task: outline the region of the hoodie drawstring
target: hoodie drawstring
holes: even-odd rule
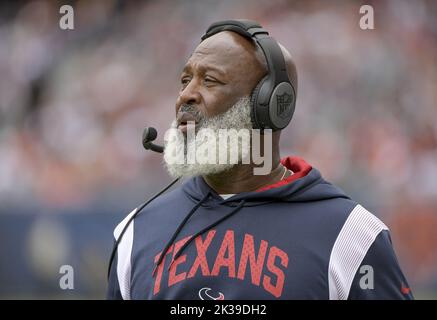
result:
[[[163,260],[169,247],[171,246],[183,227],[189,219],[202,204],[211,194],[209,191],[191,210],[180,224],[176,230],[173,235],[164,248],[164,249],[161,254],[159,259],[155,265],[154,269],[152,273],[152,277],[154,276],[157,269]]]
[[[229,218],[233,215],[237,213],[245,204],[245,200],[242,200],[235,209],[234,209],[229,213],[211,224],[204,228],[188,239],[176,253],[175,252],[168,268],[170,268],[174,261],[180,256],[183,251],[195,238]],[[182,229],[189,219],[194,213],[201,205],[211,194],[209,191],[200,201],[191,210],[180,224],[171,238],[166,245],[159,258],[156,264],[152,273],[152,277],[154,277],[157,269],[162,262],[168,250]]]
[[[188,239],[188,241],[183,244],[179,250],[175,253],[171,262],[168,268],[169,269],[170,269],[174,261],[178,259],[178,258],[182,253],[185,248],[197,237],[201,235],[212,228],[229,218],[233,215],[237,213],[244,205],[246,200],[242,200],[235,209],[234,209],[229,213],[203,229],[198,232],[194,235]]]

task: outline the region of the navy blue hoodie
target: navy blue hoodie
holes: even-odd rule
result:
[[[190,179],[181,186],[151,202],[128,226],[118,247],[117,253],[111,267],[107,298],[112,299],[363,299],[412,299],[412,293],[398,263],[392,246],[388,228],[376,217],[346,195],[338,188],[323,179],[317,170],[298,157],[291,157],[281,160],[295,174],[275,184],[256,191],[237,194],[225,200],[207,185],[202,177],[198,176]],[[135,213],[136,208],[115,228],[114,235],[117,239],[131,216]],[[161,255],[167,245],[166,255]]]

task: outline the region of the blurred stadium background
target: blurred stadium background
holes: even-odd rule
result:
[[[170,180],[162,166],[160,156],[143,150],[140,142],[143,126],[154,125],[162,135],[172,119],[181,68],[210,22],[227,18],[246,18],[258,20],[279,41],[290,50],[297,64],[299,76],[298,102],[294,120],[282,135],[282,154],[299,154],[322,171],[325,177],[340,186],[389,225],[400,262],[417,298],[437,298],[437,1],[387,1],[235,1],[117,1],[113,0],[83,1],[1,1],[0,9],[0,298],[98,298],[105,297],[107,263],[112,243],[112,229],[129,211],[158,190]],[[362,4],[372,4],[375,14],[375,30],[359,29],[359,9]],[[66,264],[72,265],[75,272],[74,290],[60,290],[59,285],[59,267]],[[61,30],[59,7],[70,3],[75,11],[74,30]]]

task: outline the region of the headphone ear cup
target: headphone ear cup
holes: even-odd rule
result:
[[[255,87],[252,92],[250,99],[251,110],[250,115],[251,115],[252,125],[253,129],[264,129],[262,125],[259,122],[257,118],[258,100],[259,93],[262,86],[264,82],[267,78],[269,76],[266,76],[262,79],[261,79]]]

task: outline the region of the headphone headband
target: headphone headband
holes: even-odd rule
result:
[[[224,31],[233,31],[245,37],[250,39],[254,37],[259,34],[270,35],[266,30],[262,28],[262,26],[257,23],[253,21],[247,20],[224,20],[211,24],[205,34],[200,38],[203,40],[217,33]]]

